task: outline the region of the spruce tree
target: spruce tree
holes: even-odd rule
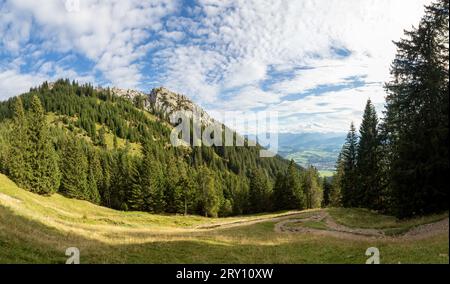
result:
[[[313,166],[309,166],[302,174],[303,186],[303,190],[305,197],[305,203],[307,209],[320,208],[322,203],[323,195],[323,190],[321,186],[320,178],[317,170]]]
[[[14,117],[12,130],[10,134],[10,147],[7,159],[8,176],[21,187],[31,190],[31,183],[32,169],[30,168],[29,147],[29,142],[27,130],[28,125],[21,97],[17,97],[14,103]]]
[[[40,194],[51,194],[57,191],[60,184],[60,173],[58,165],[58,157],[56,153],[49,134],[45,113],[40,100],[35,94],[31,99],[30,108],[28,115],[28,134],[27,134],[29,141],[27,154],[32,172],[29,186],[31,191]]]
[[[100,204],[101,200],[99,190],[103,184],[103,175],[99,157],[97,152],[95,149],[91,149],[90,145],[85,145],[88,159],[88,166],[87,181],[88,187],[86,197],[85,195],[86,200],[96,204]]]
[[[342,157],[342,150],[340,154],[339,152],[338,158],[336,164],[336,170],[333,176],[331,188],[329,196],[329,205],[332,207],[341,207],[342,205],[342,180],[344,173],[344,165]]]
[[[91,149],[89,152],[89,167],[92,172],[94,178],[96,182],[96,186],[98,193],[99,197],[100,196],[99,192],[104,185],[104,181],[103,170],[101,162],[101,158],[99,153],[96,149]]]
[[[164,179],[164,175],[159,164],[155,163],[151,163],[151,168],[153,184],[150,188],[151,188],[150,194],[147,198],[147,203],[152,212],[158,213],[165,212],[166,208],[164,185],[165,183]]]
[[[113,179],[114,190],[115,189],[112,201],[115,207],[120,210],[125,211],[129,211],[128,203],[128,199],[131,194],[134,185],[132,177],[136,170],[136,161],[133,156],[129,155],[129,148],[125,146],[125,149],[121,149],[117,150],[116,157],[116,170],[115,175]]]
[[[383,203],[383,191],[381,183],[381,174],[380,165],[381,161],[380,154],[381,147],[380,138],[378,132],[378,119],[375,108],[369,99],[367,102],[363,117],[362,123],[360,127],[360,135],[357,158],[357,170],[359,191],[361,195],[360,204],[363,207],[378,210],[382,209]]]
[[[342,202],[344,207],[358,207],[360,201],[361,195],[358,189],[358,182],[356,168],[357,151],[358,145],[357,136],[355,128],[353,123],[351,123],[350,130],[348,134],[342,151],[343,175],[341,179],[341,186]]]
[[[82,199],[88,199],[85,195],[89,192],[88,187],[88,161],[80,142],[75,136],[69,135],[63,147],[63,153],[61,167],[62,177],[60,191],[65,195],[71,198]]]
[[[302,186],[298,168],[293,160],[291,160],[285,175],[278,175],[275,186],[274,195],[276,206],[278,210],[301,210],[306,207],[304,193]]]
[[[11,132],[9,128],[4,128],[0,127],[0,173],[2,173],[8,175],[8,163],[7,161],[9,156],[10,148],[10,143],[9,141],[11,136]]]
[[[98,204],[100,203],[100,196],[98,190],[97,184],[97,180],[95,176],[94,169],[90,167],[89,167],[87,179],[87,194],[85,195],[85,199],[93,203]]]
[[[203,214],[207,217],[217,217],[218,215],[220,200],[219,196],[216,190],[214,177],[211,172],[207,167],[202,166],[199,170],[197,175],[198,185],[199,195],[198,193],[199,198],[199,202],[202,208]]]
[[[195,191],[194,190],[194,185],[192,180],[189,176],[185,175],[180,178],[180,179],[177,185],[180,189],[182,193],[183,206],[182,211],[183,209],[183,214],[186,216],[188,213],[189,208],[191,208]]]
[[[329,206],[331,202],[331,198],[330,198],[332,191],[332,184],[329,179],[330,178],[324,177],[322,182],[323,194],[322,207],[325,208]]]
[[[141,173],[140,169],[142,169],[142,165],[139,170],[137,167],[133,169],[133,174],[130,178],[132,179],[132,187],[130,195],[128,198],[129,207],[131,210],[140,211],[144,211],[145,209],[145,198],[143,190],[143,183],[141,177]]]
[[[152,151],[151,141],[145,141],[143,147],[143,155],[142,160],[139,171],[140,179],[141,193],[135,193],[138,194],[142,194],[144,201],[144,206],[146,211],[158,213],[164,212],[166,208],[166,204],[164,192],[164,185],[163,173]]]
[[[448,90],[449,78],[449,0],[440,0],[426,7],[425,15],[417,28],[405,32],[405,38],[396,43],[398,51],[391,68],[392,80],[385,85],[388,92],[386,100],[385,135],[387,142],[386,153],[389,157],[388,171],[389,189],[393,199],[392,210],[398,217],[409,217],[414,215],[430,213],[444,210],[448,210],[448,195],[447,174],[449,170],[448,146],[449,142],[448,129],[449,94]]]
[[[249,193],[250,209],[253,213],[270,212],[272,208],[271,196],[272,194],[268,179],[265,173],[261,169],[255,168],[250,172],[250,178],[249,176],[250,182]]]
[[[99,188],[99,192],[102,202],[102,204],[110,208],[112,207],[112,188],[111,190],[112,185],[112,181],[114,159],[110,152],[103,152],[101,156],[102,178],[102,182],[100,187]]]
[[[184,207],[182,189],[178,185],[181,177],[179,168],[177,165],[177,159],[171,158],[168,162],[167,167],[165,173],[165,193],[164,191],[166,206],[166,211],[170,213],[182,213]]]
[[[287,205],[287,203],[288,203],[286,199],[287,195],[286,188],[287,190],[286,183],[286,175],[281,172],[277,174],[274,187],[273,189],[274,207],[275,210],[280,210],[289,209]]]

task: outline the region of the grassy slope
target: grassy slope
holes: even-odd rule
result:
[[[411,219],[401,221],[391,216],[381,215],[366,209],[355,209],[333,208],[328,210],[331,216],[339,223],[346,226],[356,228],[371,228],[384,230],[387,235],[394,235],[403,233],[419,225],[436,222],[448,216],[448,212],[440,214],[437,214]]]
[[[50,197],[39,196],[20,189],[4,175],[0,175],[0,263],[65,263],[65,248],[74,246],[81,249],[81,263],[364,263],[366,259],[365,252],[368,247],[375,246],[380,249],[382,263],[448,263],[449,235],[437,236],[423,241],[405,242],[376,240],[372,241],[352,241],[308,234],[283,234],[274,232],[274,222],[270,221],[225,229],[197,230],[196,226],[215,223],[246,221],[275,217],[280,214],[271,214],[220,219],[211,219],[195,216],[162,216],[136,212],[121,212],[93,205],[83,201],[71,200],[58,195]]]
[[[47,113],[46,117],[49,124],[55,127],[61,128],[69,131],[68,125],[63,123],[63,118],[67,118],[69,120],[73,122],[74,132],[88,141],[92,142],[91,138],[88,135],[84,130],[75,126],[76,118],[66,116],[62,115],[57,115],[53,113]],[[106,148],[110,150],[114,149],[114,134],[105,126],[103,126],[106,130],[105,137]],[[133,155],[140,155],[142,148],[140,144],[136,143],[129,143],[130,149],[130,153]],[[125,148],[127,141],[121,138],[117,138],[117,144],[118,148]],[[96,123],[96,129],[97,131],[101,129],[102,125]],[[149,113],[147,114],[148,118],[154,117]]]

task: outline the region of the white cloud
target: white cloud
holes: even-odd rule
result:
[[[66,10],[65,1],[57,0],[40,1],[24,0],[7,0],[2,9],[2,16],[0,22],[0,32],[5,35],[2,42],[4,47],[13,52],[18,52],[21,46],[30,40],[30,29],[33,24],[35,36],[40,37],[45,41],[41,48],[51,51],[68,52],[75,52],[85,56],[96,63],[96,68],[110,81],[115,85],[125,87],[136,87],[142,79],[140,65],[136,62],[146,54],[148,46],[144,44],[149,37],[150,33],[159,31],[162,27],[161,19],[176,10],[178,6],[178,1],[161,0],[145,2],[136,0],[128,1],[79,0],[80,6],[79,11],[73,12]]]
[[[227,102],[221,108],[221,110],[234,111],[232,110],[246,111],[250,111],[254,109],[260,108],[264,109],[271,105],[277,104],[281,102],[281,95],[278,93],[264,91],[256,86],[248,86],[240,89],[236,92],[228,94],[226,99],[222,99]]]
[[[45,63],[43,66],[46,68],[52,69],[56,75],[52,76],[48,76],[46,72],[42,73],[41,72],[35,73],[21,73],[16,69],[0,70],[0,101],[5,100],[11,97],[27,92],[31,87],[35,87],[41,84],[45,81],[54,81],[62,77],[65,78],[70,78],[77,81],[81,83],[86,83],[94,81],[94,77],[86,75],[80,75],[73,70],[69,69],[63,69],[57,66],[53,66],[49,63]]]
[[[270,110],[279,112],[282,123],[280,127],[280,132],[300,132],[304,131],[327,132],[343,132],[348,130],[350,122],[354,122],[357,128],[359,127],[362,115],[366,102],[370,98],[373,104],[378,106],[378,115],[381,115],[382,107],[385,97],[385,93],[382,87],[378,84],[374,84],[355,88],[336,91],[332,91],[324,95],[310,96],[301,99],[290,101],[284,101],[277,105],[270,107]]]
[[[266,78],[267,66],[261,62],[256,61],[252,60],[242,60],[230,65],[228,72],[227,71],[225,82],[222,84],[227,88],[232,88],[246,86],[251,84],[256,83]]]
[[[335,59],[329,60],[325,59],[319,60],[312,60],[307,63],[308,68],[296,70],[292,71],[292,79],[282,79],[270,86],[271,89],[288,94],[294,94],[312,90],[320,86],[339,85],[348,84],[354,81],[356,76],[359,80],[363,80],[371,82],[379,82],[384,79],[376,76],[370,76],[368,65],[370,65],[370,60],[358,60],[352,56],[341,60]]]
[[[63,0],[34,1],[30,0],[6,0],[0,8],[0,47],[19,61],[0,62],[1,90],[9,94],[6,78],[13,78],[21,86],[57,72],[70,75],[66,68],[58,67],[61,62],[50,62],[41,58],[47,51],[81,55],[94,62],[94,69],[80,76],[87,78],[99,73],[113,84],[122,87],[143,86],[147,79],[189,96],[209,110],[247,110],[255,108],[279,110],[286,124],[283,128],[298,131],[316,130],[341,131],[347,128],[351,120],[358,122],[366,100],[369,96],[381,107],[384,95],[382,85],[389,77],[389,66],[395,55],[395,46],[391,41],[401,39],[404,30],[418,23],[423,12],[423,6],[432,0],[254,0],[242,1],[198,0],[187,7],[183,1],[158,0],[145,2],[137,0],[124,1],[80,0],[80,11],[70,13],[65,8]],[[24,74],[20,68],[25,55],[36,59],[37,70]],[[348,84],[350,88],[330,90],[317,96],[305,94],[321,86],[343,85]],[[356,76],[362,86],[350,86]],[[31,38],[38,39],[39,43],[29,43]]]
[[[352,83],[351,77],[359,77],[366,87],[322,94],[321,96],[300,98],[295,104],[290,101],[281,102],[279,110],[301,114],[316,112],[317,108],[326,110],[325,104],[331,101],[339,118],[317,114],[309,125],[314,128],[338,131],[346,129],[351,120],[360,121],[356,114],[360,113],[368,96],[382,97],[383,92],[382,83],[389,78],[389,66],[395,55],[395,46],[391,41],[401,39],[404,30],[418,23],[423,12],[423,5],[431,2],[427,0],[412,1],[408,0],[333,0],[273,1],[267,0],[237,1],[198,0],[203,12],[196,20],[195,30],[189,31],[194,35],[185,45],[171,46],[164,53],[164,60],[157,62],[177,63],[177,68],[165,69],[160,81],[195,98],[210,109],[227,109],[235,107],[241,110],[249,109],[251,104],[255,107],[272,107],[275,100],[289,94],[300,94],[323,85],[343,84]],[[194,90],[210,89],[214,91],[200,95]],[[279,77],[267,71],[271,69],[285,74]],[[276,99],[267,100],[267,93],[276,94]],[[223,96],[233,89],[234,97]],[[349,56],[342,56],[338,50],[345,50]],[[182,71],[187,76],[193,76],[194,80],[183,78]],[[299,70],[299,67],[313,67],[309,69]],[[346,114],[338,109],[348,109]],[[180,61],[180,51],[184,55]],[[176,79],[180,84],[173,84]],[[186,50],[186,44],[191,48]]]
[[[155,54],[156,58],[154,67],[158,72],[161,68],[160,81],[169,88],[175,91],[187,94],[187,95],[205,103],[212,102],[218,99],[219,91],[219,87],[217,77],[217,73],[212,73],[220,68],[224,64],[223,57],[216,52],[212,51],[206,51],[202,50],[197,46],[181,46],[173,49],[171,48],[164,49]]]
[[[37,86],[45,80],[45,77],[37,76],[29,74],[22,74],[18,73],[14,70],[9,70],[5,71],[0,71],[0,100],[5,100],[11,97],[25,92],[29,90],[33,86]]]

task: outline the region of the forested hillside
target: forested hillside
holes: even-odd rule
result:
[[[57,191],[69,197],[86,200],[109,207],[122,210],[138,210],[159,213],[199,214],[209,216],[223,216],[288,209],[301,209],[321,206],[321,181],[313,168],[304,171],[296,165],[277,156],[273,158],[259,158],[259,147],[172,147],[169,139],[172,126],[168,122],[165,115],[152,106],[145,106],[142,98],[138,96],[133,99],[116,96],[110,89],[94,88],[91,84],[83,85],[67,80],[61,80],[50,84],[46,82],[25,94],[0,103],[0,169],[22,187],[36,193],[48,195]],[[287,203],[277,196],[288,193],[295,197]]]

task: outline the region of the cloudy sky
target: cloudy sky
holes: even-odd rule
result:
[[[403,30],[417,24],[423,13],[423,6],[428,0],[232,0],[196,0],[184,1],[170,0],[134,1],[114,0],[110,1],[94,0],[0,0],[0,100],[19,94],[44,81],[64,77],[98,85],[137,89],[147,92],[154,87],[163,86],[186,95],[209,111],[278,111],[280,119],[279,129],[284,132],[345,132],[352,120],[358,124],[366,100],[370,97],[381,112],[384,98],[383,84],[389,77],[389,66],[396,52],[392,41],[402,37]]]

